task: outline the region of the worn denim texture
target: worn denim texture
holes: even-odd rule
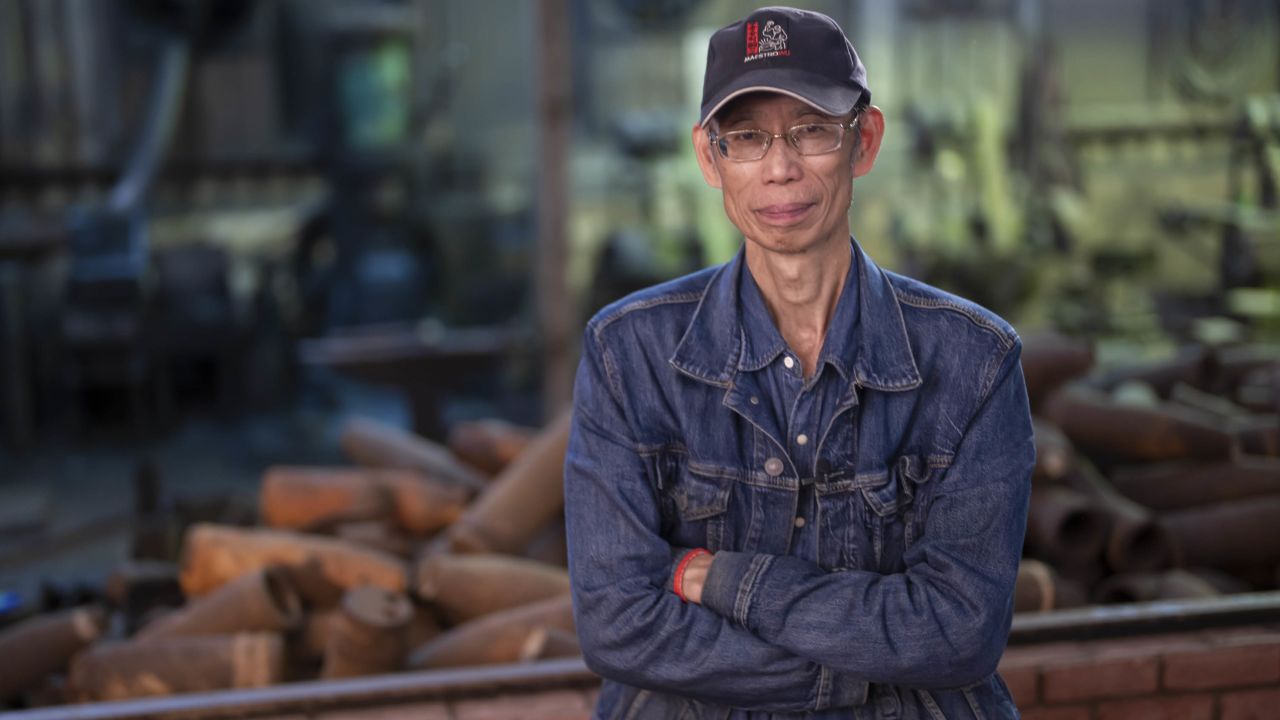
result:
[[[1017,718],[1008,690],[995,672],[1011,622],[1013,586],[1024,532],[1034,448],[1017,335],[1005,321],[974,304],[878,267],[853,243],[857,320],[832,332],[849,332],[844,353],[827,358],[845,386],[841,400],[820,423],[811,467],[795,467],[772,412],[764,412],[742,323],[737,279],[744,271],[742,253],[733,261],[636,293],[600,311],[587,326],[575,389],[573,426],[565,467],[566,516],[575,618],[587,665],[605,679],[595,713],[599,718]],[[692,546],[717,551],[699,604],[685,603],[669,590],[674,564]],[[802,488],[813,493],[816,558],[794,557],[791,546]]]

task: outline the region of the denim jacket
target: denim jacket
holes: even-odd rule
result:
[[[795,467],[754,397],[747,366],[736,279],[744,257],[640,292],[602,309],[587,325],[575,387],[573,424],[565,468],[566,521],[575,619],[586,664],[604,678],[595,718],[815,717],[820,718],[1017,718],[1008,690],[995,671],[1011,626],[1013,588],[1025,528],[1034,446],[1017,336],[1008,323],[973,303],[878,267],[853,243],[858,300],[850,354],[838,362],[848,390],[817,438],[815,472]],[[693,546],[717,552],[698,604],[684,602],[670,590],[674,565]],[[788,556],[800,488],[810,484],[816,500],[817,562]]]

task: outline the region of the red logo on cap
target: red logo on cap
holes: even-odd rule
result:
[[[759,24],[756,22],[746,23],[746,55],[751,56],[759,53],[759,35],[758,30]]]

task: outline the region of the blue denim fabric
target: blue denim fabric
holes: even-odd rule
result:
[[[1017,336],[1007,323],[980,307],[914,280],[880,269],[853,243],[857,303],[851,327],[832,326],[826,342],[847,348],[829,361],[848,388],[813,438],[814,468],[797,468],[763,403],[747,345],[737,279],[744,270],[741,252],[734,261],[637,293],[600,311],[587,326],[575,389],[573,425],[565,467],[566,517],[575,618],[587,665],[605,679],[595,713],[598,718],[1011,718],[1018,714],[996,670],[1012,616],[1012,592],[1025,525],[1034,449]],[[717,552],[699,604],[683,602],[669,590],[675,563],[692,546]],[[803,487],[815,498],[815,558],[792,556],[794,521]]]

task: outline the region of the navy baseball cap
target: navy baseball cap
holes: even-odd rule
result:
[[[829,17],[820,13],[786,7],[767,7],[757,10],[744,19],[718,30],[710,39],[703,89],[700,124],[704,126],[726,103],[745,93],[763,91],[785,94],[800,100],[829,115],[843,116],[859,105],[870,103],[870,91],[867,86],[865,69],[854,48],[837,23]]]

